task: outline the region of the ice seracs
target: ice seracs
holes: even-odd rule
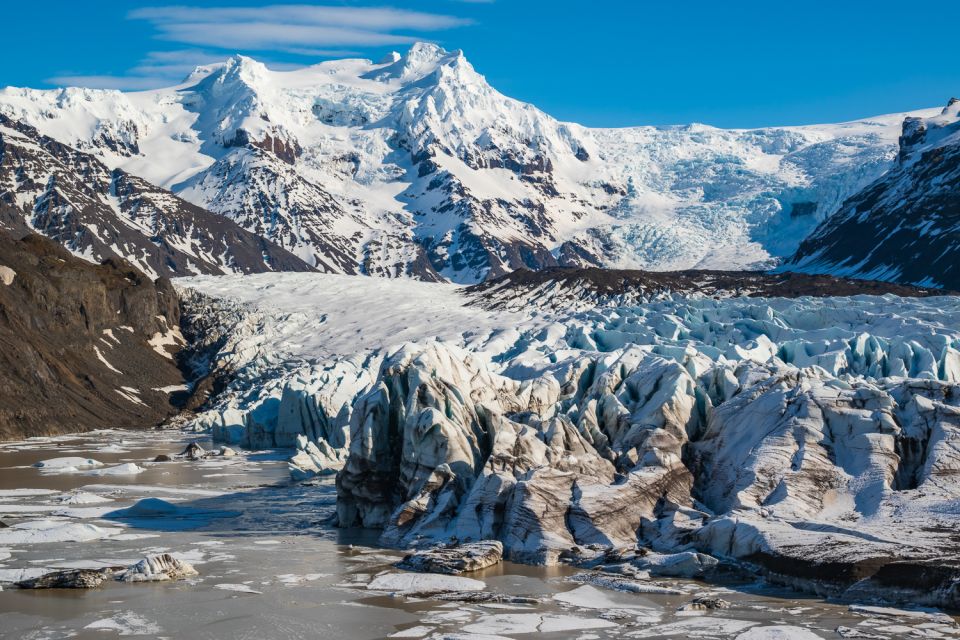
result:
[[[707,576],[719,562],[734,563],[784,582],[847,598],[884,597],[945,607],[957,603],[955,547],[946,534],[959,489],[960,398],[956,362],[960,346],[960,303],[950,297],[730,298],[663,296],[642,305],[498,312],[452,285],[353,278],[346,295],[339,275],[288,275],[247,279],[242,286],[228,278],[179,281],[188,293],[186,315],[210,326],[212,373],[230,381],[195,422],[244,444],[299,443],[293,468],[313,471],[336,459],[339,525],[382,528],[381,542],[401,548],[498,540],[507,559],[530,563],[568,562],[605,569],[605,579],[656,589],[644,576]],[[921,571],[923,584],[903,578]]]

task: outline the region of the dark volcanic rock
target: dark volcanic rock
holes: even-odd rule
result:
[[[204,449],[198,444],[195,442],[191,442],[180,455],[191,460],[199,460],[212,454]]]
[[[458,574],[480,570],[495,565],[501,561],[503,554],[503,546],[501,542],[496,540],[485,540],[485,541],[420,550],[407,555],[397,566],[402,569],[429,573]]]
[[[101,585],[111,574],[111,570],[93,570],[82,569],[78,570],[67,570],[51,572],[36,578],[21,581],[16,583],[17,587],[25,589],[84,589],[95,588]]]
[[[939,116],[927,119],[907,118],[904,123],[897,166],[859,193],[848,199],[837,213],[825,220],[800,246],[787,267],[814,273],[824,273],[960,289],[960,262],[957,257],[960,246],[960,104],[952,101]]]
[[[98,266],[74,257],[52,241],[35,235],[18,240],[0,231],[0,272],[9,274],[0,280],[0,405],[0,439],[83,431],[97,428],[140,427],[157,424],[176,411],[170,394],[160,389],[184,383],[170,350],[178,350],[179,304],[169,280],[162,279],[154,282],[122,260],[112,259]]]
[[[533,304],[542,309],[567,308],[571,305],[604,306],[639,304],[664,295],[684,295],[695,294],[716,297],[817,297],[890,294],[906,297],[919,297],[947,295],[949,291],[878,281],[790,272],[776,273],[745,271],[713,271],[697,270],[666,272],[590,268],[551,268],[534,271],[522,269],[466,289],[480,306],[491,309],[523,308]]]

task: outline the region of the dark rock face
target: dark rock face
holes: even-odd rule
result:
[[[0,227],[22,234],[34,230],[61,243],[74,253],[99,261],[121,257],[152,276],[180,276],[197,274],[252,273],[268,271],[305,271],[313,269],[297,257],[262,237],[243,229],[232,221],[199,208],[144,180],[117,169],[111,170],[96,158],[40,134],[33,128],[0,115],[0,125],[7,131],[0,131]]]
[[[108,570],[95,570],[82,569],[78,570],[67,570],[51,572],[36,578],[21,581],[16,583],[17,587],[25,589],[58,589],[62,588],[75,589],[86,589],[99,587],[112,573]]]
[[[462,573],[475,571],[495,565],[501,561],[503,554],[503,546],[501,542],[496,540],[486,540],[478,542],[419,550],[407,555],[397,566],[402,569],[423,572],[458,575]]]
[[[889,282],[787,272],[778,273],[722,271],[700,271],[652,272],[636,270],[613,270],[594,268],[548,268],[535,271],[522,269],[466,289],[480,306],[491,309],[522,308],[531,304],[544,308],[565,308],[572,304],[603,306],[640,303],[665,294],[698,294],[719,297],[745,296],[754,297],[817,297],[890,294],[906,297],[920,297],[944,295],[950,292],[939,289],[902,285]],[[558,286],[543,288],[552,282]]]
[[[106,427],[141,427],[157,424],[175,412],[176,393],[169,390],[185,382],[172,353],[180,347],[178,299],[168,280],[153,281],[124,261],[113,258],[98,266],[74,257],[50,240],[33,234],[20,240],[0,231],[0,305],[0,439],[74,432]]]
[[[960,105],[952,100],[939,116],[927,119],[908,118],[904,121],[897,166],[861,192],[846,201],[837,213],[823,222],[801,245],[785,268],[814,273],[825,273],[955,289],[960,289],[960,262],[957,257],[960,246]]]

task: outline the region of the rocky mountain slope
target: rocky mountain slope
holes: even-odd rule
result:
[[[459,51],[451,52],[423,43],[380,61],[339,60],[293,71],[273,71],[243,56],[196,70],[183,84],[168,89],[128,93],[75,88],[44,91],[10,88],[0,91],[0,112],[38,128],[41,133],[99,157],[109,166],[143,178],[284,247],[323,271],[475,283],[521,267],[596,266],[660,270],[699,268],[734,269],[770,265],[772,257],[790,255],[800,240],[844,200],[881,175],[894,162],[903,114],[836,125],[727,131],[701,125],[598,130],[558,121],[530,105],[510,99],[493,89]]]
[[[845,202],[836,214],[823,222],[802,244],[785,268],[789,269],[960,289],[960,126],[960,101],[953,99],[938,115],[928,118],[908,118],[904,123],[896,165],[891,171]]]
[[[478,305],[490,309],[505,309],[520,311],[536,308],[544,310],[584,311],[598,307],[633,306],[667,298],[688,296],[722,298],[747,297],[775,297],[794,298],[804,296],[821,297],[890,294],[907,297],[941,296],[952,293],[945,290],[902,285],[886,282],[788,272],[776,273],[741,271],[689,271],[657,272],[592,268],[549,268],[536,271],[522,269],[468,288],[465,293]]]
[[[168,280],[154,282],[125,262],[111,258],[102,265],[94,265],[75,257],[50,240],[34,234],[19,240],[0,230],[0,388],[0,439],[83,431],[97,428],[142,427],[159,423],[177,410],[174,400],[185,391],[183,378],[172,356],[182,345],[179,328],[179,303]]]
[[[151,277],[204,274],[247,273],[275,270],[311,270],[301,260],[260,236],[244,230],[228,219],[212,214],[120,169],[111,169],[93,155],[79,151],[41,134],[33,127],[0,115],[0,227],[19,235],[35,231],[56,240],[76,255],[97,263],[110,258],[127,260]]]
[[[194,419],[195,427],[252,447],[297,444],[290,471],[297,478],[337,472],[339,524],[383,528],[382,542],[400,547],[491,539],[500,540],[509,559],[530,563],[571,562],[629,576],[639,566],[666,566],[698,576],[719,561],[828,595],[960,607],[960,554],[954,527],[960,503],[960,308],[956,297],[915,298],[884,296],[765,298],[659,295],[640,304],[613,301],[581,308],[583,279],[552,280],[554,306],[501,305],[497,284],[468,291],[450,285],[315,274],[264,274],[180,280],[189,325],[201,323],[214,375],[222,375],[222,389]]]

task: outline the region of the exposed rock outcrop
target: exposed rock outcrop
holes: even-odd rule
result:
[[[177,410],[175,390],[185,383],[173,356],[181,346],[178,299],[168,280],[153,281],[122,260],[110,260],[98,266],[74,257],[53,242],[35,235],[18,240],[0,231],[0,263],[17,273],[9,285],[0,286],[0,431],[0,439],[88,430],[98,428],[141,427],[158,424]]]
[[[407,555],[397,566],[402,569],[422,572],[448,574],[458,574],[475,571],[496,565],[501,561],[503,553],[503,544],[496,540],[489,540],[459,545],[455,544],[416,551]]]
[[[960,245],[960,103],[953,100],[938,115],[928,119],[908,118],[904,121],[897,165],[862,191],[850,197],[834,215],[826,219],[801,245],[785,268],[846,276],[872,278],[904,283],[960,289],[960,265],[956,258]]]

